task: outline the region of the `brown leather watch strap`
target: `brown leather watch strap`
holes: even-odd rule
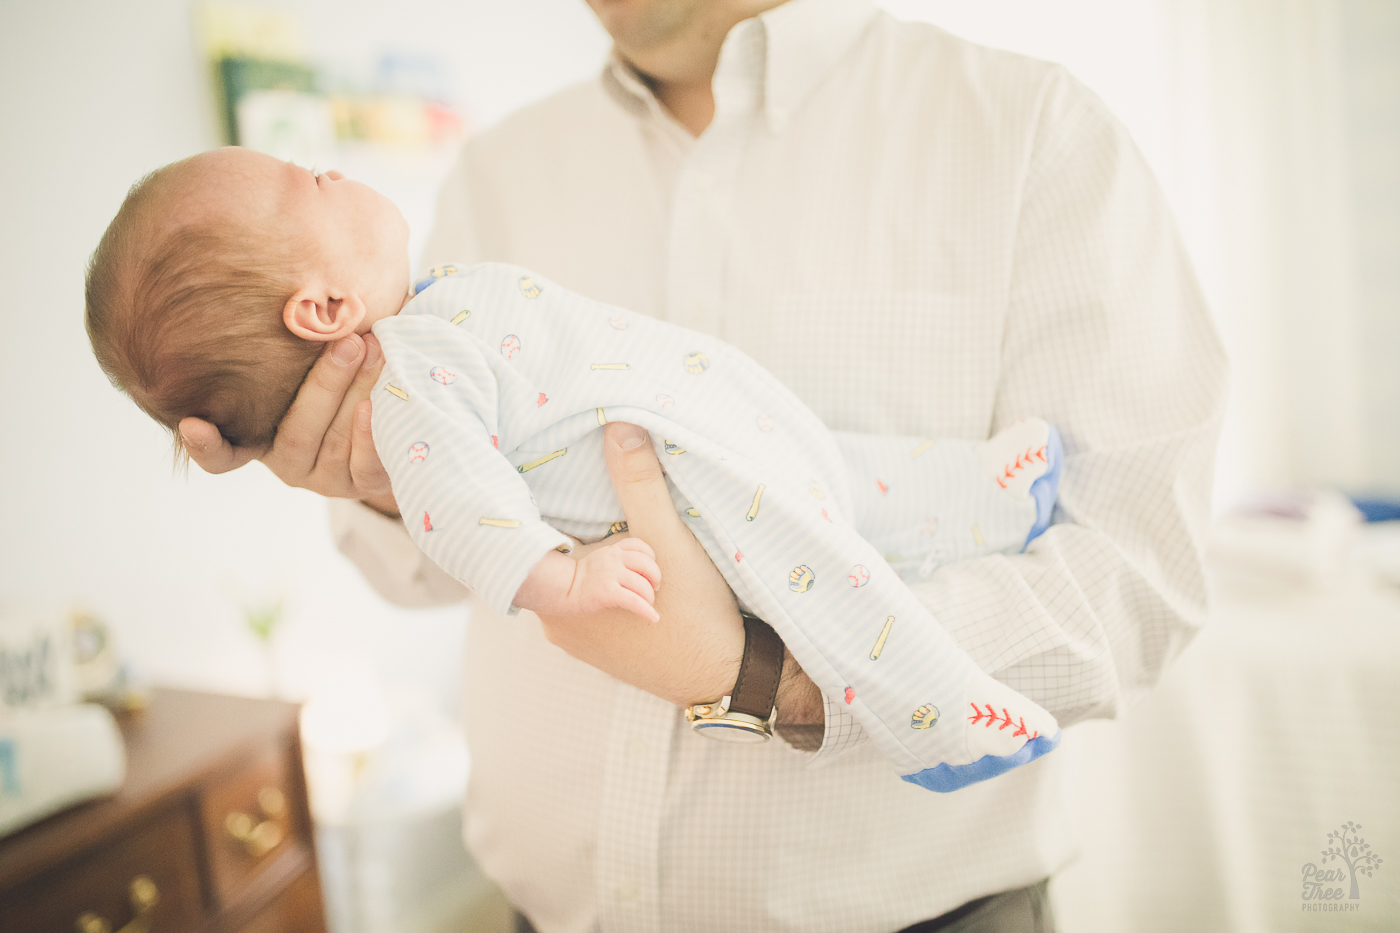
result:
[[[774,630],[766,623],[752,616],[743,615],[746,637],[739,674],[730,697],[729,710],[765,720],[771,716],[781,676],[784,658],[784,646]]]

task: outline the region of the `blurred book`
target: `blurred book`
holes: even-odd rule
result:
[[[67,807],[117,790],[124,780],[126,764],[125,748],[114,718],[106,708],[92,704],[75,704],[61,707],[15,711],[0,720],[0,835],[8,834]]]
[[[217,64],[226,140],[230,145],[244,145],[264,151],[257,143],[272,139],[284,142],[286,138],[315,137],[329,129],[332,140],[334,128],[326,101],[315,94],[315,75],[309,67],[300,63],[240,58],[222,58]]]

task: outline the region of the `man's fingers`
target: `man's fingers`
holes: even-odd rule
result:
[[[237,469],[255,458],[257,452],[250,449],[233,447],[221,434],[216,425],[198,418],[188,417],[179,422],[178,428],[185,447],[191,459],[207,473],[218,474]]]
[[[328,346],[315,363],[279,427],[272,451],[262,459],[283,481],[298,485],[314,467],[324,438],[340,410],[342,402],[358,371],[359,364],[364,354],[365,344],[357,335],[351,335]]]
[[[364,496],[355,478],[355,437],[357,430],[359,408],[367,401],[383,367],[383,355],[379,343],[370,335],[365,335],[364,341],[365,347],[364,358],[349,387],[345,392],[335,416],[325,433],[313,469],[327,480],[338,481],[342,471],[353,488],[353,495]]]
[[[391,490],[390,479],[380,459],[373,441],[371,429],[372,417],[372,404],[368,399],[357,404],[354,414],[350,461],[350,469],[352,481],[361,498],[383,495]]]

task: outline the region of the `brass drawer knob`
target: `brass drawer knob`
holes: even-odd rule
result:
[[[285,813],[286,807],[285,795],[278,789],[274,787],[264,787],[259,791],[258,798],[259,804],[265,816],[271,819],[279,818]]]
[[[263,787],[258,794],[259,806],[265,819],[259,822],[249,815],[239,811],[230,812],[225,819],[225,830],[232,839],[243,845],[250,856],[256,859],[261,858],[277,847],[284,839],[284,831],[280,821],[286,812],[286,798],[281,791],[273,787]]]
[[[159,893],[155,884],[147,876],[141,875],[134,877],[129,886],[129,897],[133,913],[133,919],[116,933],[150,933],[154,910],[159,902]],[[80,915],[75,922],[76,933],[112,933],[112,927],[108,920],[88,910]]]

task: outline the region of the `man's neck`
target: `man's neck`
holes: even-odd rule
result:
[[[634,68],[658,100],[692,135],[697,137],[710,125],[715,111],[712,82],[725,38],[736,24],[781,4],[785,0],[714,0],[700,6],[694,15],[677,24],[668,34],[634,46],[623,36],[615,35],[617,53]]]

